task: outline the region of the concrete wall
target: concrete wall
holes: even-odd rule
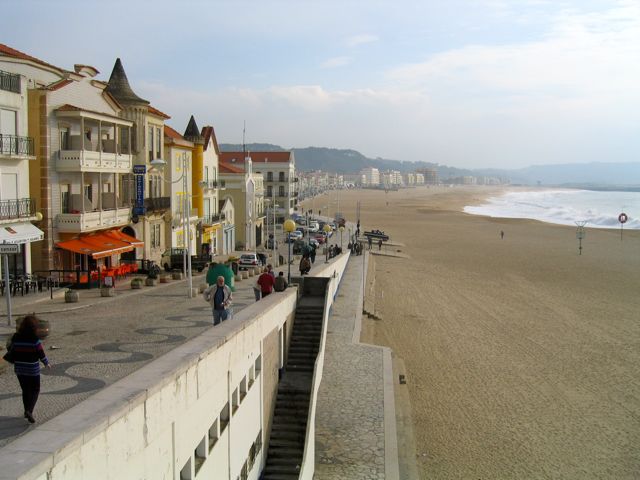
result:
[[[249,479],[257,479],[264,464],[265,440],[269,435],[270,415],[275,399],[280,358],[279,330],[294,317],[297,289],[291,289],[283,294],[267,298],[240,311],[232,320],[210,329],[25,435],[0,450],[0,479],[40,480],[141,478],[154,479],[236,479],[245,467]]]

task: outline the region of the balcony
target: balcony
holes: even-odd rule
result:
[[[222,180],[204,180],[201,184],[203,188],[203,189],[207,190],[216,189],[225,189],[226,187],[226,181]]]
[[[35,217],[36,213],[36,206],[35,199],[31,198],[20,198],[22,199],[0,200],[0,221],[5,221],[19,219],[23,219]]]
[[[156,197],[154,198],[144,198],[144,206],[147,213],[151,212],[162,211],[170,209],[171,205],[171,197]]]
[[[34,157],[34,145],[33,138],[29,137],[3,134],[0,134],[0,156],[17,157]]]
[[[88,140],[83,141],[82,137],[78,135],[76,136],[70,136],[68,148],[61,150],[57,165],[57,171],[62,172],[102,171],[112,173],[127,173],[131,172],[132,166],[132,156],[127,145],[122,144],[116,145],[114,140],[103,140],[99,143]]]
[[[131,210],[128,206],[116,209],[92,211],[93,212],[68,213],[58,214],[56,218],[59,232],[77,233],[83,233],[113,227],[125,226],[130,222]]]
[[[19,75],[3,71],[0,71],[0,90],[2,90],[20,94],[21,92],[20,77]]]
[[[215,214],[206,216],[202,218],[202,221],[203,225],[212,225],[217,224],[224,220],[225,218],[225,214],[223,213],[218,213],[220,214]]]

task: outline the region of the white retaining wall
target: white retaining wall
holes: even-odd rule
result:
[[[235,480],[246,469],[246,479],[257,480],[264,465],[270,412],[264,412],[265,394],[274,386],[265,384],[278,373],[264,371],[265,356],[274,352],[265,352],[266,338],[295,315],[297,289],[292,288],[283,293],[268,297],[236,314],[233,319],[208,330],[14,441],[0,450],[0,480],[161,479],[224,479]],[[300,478],[311,479],[314,471],[315,406],[323,368],[327,318],[349,256],[344,254],[316,270],[313,275],[332,277],[328,287],[321,347],[316,362],[305,452]],[[268,399],[270,405],[276,400]]]

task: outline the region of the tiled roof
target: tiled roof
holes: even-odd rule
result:
[[[246,154],[250,156],[253,163],[268,163],[272,162],[285,163],[289,163],[291,159],[291,151],[279,151],[259,152],[251,151]],[[226,158],[230,159],[233,158],[240,160],[244,157],[245,153],[243,152],[223,152],[219,155],[221,159]]]
[[[167,137],[178,139],[184,139],[182,135],[180,134],[175,130],[169,126],[168,125],[164,125],[164,135]]]
[[[50,64],[39,59],[12,48],[4,44],[0,44],[0,54],[12,57],[31,61],[38,64],[56,69],[62,72],[67,72],[66,70],[56,66]]]
[[[236,164],[232,164],[224,162],[219,162],[219,169],[220,173],[230,173],[243,174],[245,173],[242,164],[238,165]]]
[[[220,155],[219,147],[218,144],[214,129],[212,126],[205,126],[202,130],[202,135],[204,138],[204,149],[206,152],[209,142],[210,138],[212,140],[216,155]]]
[[[78,111],[90,113],[103,116],[110,117],[121,122],[134,123],[130,120],[119,117],[112,113],[96,111],[83,108],[68,104],[65,104],[55,109],[55,111],[62,111],[60,112],[69,111]]]
[[[149,105],[148,109],[149,113],[153,114],[160,117],[167,119],[170,119],[171,117],[157,109],[150,105]]]
[[[48,85],[47,88],[50,90],[58,90],[74,82],[72,81],[74,80],[63,79]]]

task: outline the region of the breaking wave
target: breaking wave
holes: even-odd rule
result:
[[[620,228],[618,217],[623,211],[629,217],[623,228],[634,229],[640,229],[640,192],[606,192],[579,190],[559,190],[551,191],[510,192],[498,197],[489,198],[485,204],[478,206],[466,206],[463,212],[479,215],[501,218],[524,218],[537,220],[550,223],[574,226],[577,221],[587,221],[586,227],[595,228]]]

